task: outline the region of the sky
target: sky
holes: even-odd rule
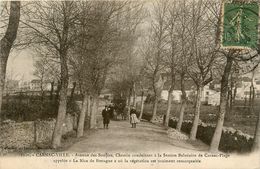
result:
[[[33,64],[35,59],[34,56],[33,52],[30,51],[30,49],[25,49],[18,51],[16,50],[12,51],[9,57],[7,65],[7,75],[11,77],[8,78],[25,81],[29,81],[35,78],[33,75],[34,68]],[[143,29],[145,29],[150,26],[146,23],[144,24],[143,25]],[[260,70],[259,70],[256,76],[260,79]],[[150,22],[149,18],[148,20],[148,24]],[[152,4],[148,4],[149,7]]]
[[[15,80],[29,81],[33,79],[34,79],[33,72],[34,68],[33,64],[34,60],[32,52],[31,53],[29,49],[23,49],[25,50],[17,51],[12,51],[10,54],[7,65],[7,76],[12,79]]]

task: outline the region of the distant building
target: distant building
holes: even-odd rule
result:
[[[209,88],[209,85],[206,85],[203,89],[202,91],[201,100],[203,102],[211,103],[213,98],[212,95],[215,95],[217,92]],[[195,101],[197,91],[195,86],[191,86],[189,89],[185,90],[188,100],[193,101]],[[173,90],[172,95],[173,101],[180,102],[181,102],[182,93],[181,90]],[[161,94],[161,99],[166,100],[168,100],[168,90],[163,90]]]
[[[31,80],[30,85],[30,90],[37,91],[37,90],[41,90],[41,80],[33,79],[35,80]]]
[[[191,80],[186,80],[184,83],[186,94],[189,100],[193,100],[194,98],[193,99],[194,93],[194,87],[195,85],[193,81]],[[176,81],[173,92],[172,93],[172,97],[173,101],[180,102],[181,102],[182,95],[180,83],[179,81]],[[171,81],[166,81],[164,85],[164,87],[161,93],[161,99],[166,100],[168,100],[168,91],[171,85]]]
[[[255,81],[255,87],[256,97],[259,98],[260,98],[260,80],[256,80],[258,81]]]
[[[17,89],[13,90],[11,94],[12,94],[16,95],[21,93],[31,95],[41,95],[41,85],[43,86],[43,90],[45,94],[46,95],[50,94],[50,92],[52,89],[52,83],[49,81],[45,81],[42,85],[41,80],[37,79],[34,79],[30,81],[18,81],[8,82],[8,86],[6,83],[6,90],[4,91],[9,91],[10,94],[10,90],[9,88],[12,86],[16,86],[17,87],[11,87]],[[67,92],[68,97],[70,95],[71,95],[72,90],[74,81],[69,81]],[[74,88],[74,93],[75,95],[79,95],[80,93],[79,87],[77,84],[75,90]],[[58,88],[58,84],[56,81],[53,86],[53,89],[55,93]],[[11,83],[12,85],[9,84]]]
[[[137,95],[136,98],[136,103],[141,102],[142,98],[142,96],[141,95]],[[148,96],[143,96],[143,101],[145,101],[147,97]],[[134,98],[135,97],[131,96],[131,102],[133,102]]]
[[[216,90],[220,90],[221,86],[221,84],[214,84],[214,89]]]
[[[182,92],[179,90],[173,90],[172,95],[172,100],[177,102],[180,103],[181,101]],[[168,90],[163,90],[161,94],[161,99],[166,100],[168,100],[168,94],[169,94]],[[191,94],[191,91],[186,91],[187,96],[190,92]]]
[[[238,85],[236,91],[237,89],[236,94],[236,99],[240,100],[242,99],[249,98],[250,94],[250,90],[252,81],[251,78],[245,77],[243,77],[241,81]],[[253,84],[256,94],[258,90],[259,92],[260,90],[260,86],[258,85],[257,84],[254,78],[253,80]]]
[[[212,93],[208,95],[208,99],[207,102],[209,105],[218,106],[220,103],[220,92],[215,91],[213,92]]]
[[[8,80],[5,82],[5,86],[4,95],[8,94],[12,94],[18,91],[19,89],[19,81],[17,80]]]
[[[220,94],[220,92],[214,91],[216,90],[210,89],[210,84],[209,84],[205,86],[204,87],[202,93],[202,97],[201,101],[207,102],[208,104],[213,102],[212,99],[216,100],[215,99],[215,98],[212,97],[218,95],[218,93]]]
[[[22,91],[29,91],[30,89],[30,82],[24,81],[20,81],[19,84],[19,90]]]
[[[203,91],[202,89],[201,101],[210,104],[215,105],[219,105],[219,101],[220,91],[219,93],[220,88],[220,84],[212,83],[207,84],[209,85],[204,86]],[[189,101],[194,102],[195,102],[197,91],[196,85],[193,80],[189,79],[184,81],[184,85],[186,94]],[[181,102],[182,94],[181,90],[180,81],[177,81],[176,80],[174,89],[172,93],[173,98],[172,96],[173,101],[179,102],[180,103]],[[171,83],[170,81],[166,81],[164,88],[161,94],[161,99],[166,100],[168,100],[168,91],[170,87]]]
[[[251,78],[247,77],[242,77],[240,81],[236,84],[236,88],[234,86],[232,93],[234,93],[236,89],[236,101],[237,100],[243,100],[250,97],[250,91],[252,80]],[[255,79],[253,79],[253,84],[255,92],[255,97],[260,97],[260,81]],[[220,91],[220,89],[221,85],[219,83],[215,83],[213,89],[215,91]]]

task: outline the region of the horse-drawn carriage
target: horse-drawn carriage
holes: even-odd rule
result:
[[[127,112],[125,104],[122,100],[116,100],[118,101],[114,101],[113,104],[112,103],[109,107],[111,111],[111,118],[115,120],[126,120],[127,118]]]

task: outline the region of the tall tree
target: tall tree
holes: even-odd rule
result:
[[[252,151],[256,152],[259,151],[260,147],[260,114],[258,111],[257,115],[257,119],[255,131],[254,136],[254,140],[253,144]],[[260,49],[260,45],[259,44],[259,49]],[[260,53],[260,52],[259,50],[259,55]]]
[[[191,17],[190,15],[191,23],[188,27],[191,41],[191,47],[189,63],[187,63],[187,68],[188,66],[187,72],[192,80],[193,80],[197,88],[196,103],[192,128],[190,134],[190,139],[195,140],[199,121],[201,102],[201,98],[204,86],[211,82],[213,79],[212,74],[214,63],[217,57],[217,51],[214,39],[216,34],[214,28],[208,20],[206,16],[205,10],[208,5],[209,1],[205,0],[198,0],[197,2],[193,1],[191,5]]]
[[[125,44],[128,44],[129,39],[132,39],[132,34],[130,37],[129,32],[136,28],[136,22],[131,19],[127,19],[128,23],[124,23],[126,17],[128,17],[129,9],[134,11],[140,8],[135,6],[133,2],[123,1],[113,1],[109,2],[105,1],[100,1],[96,2],[82,2],[82,13],[80,16],[80,25],[79,29],[80,35],[76,43],[79,44],[74,47],[74,58],[72,58],[72,63],[74,66],[75,73],[78,79],[83,95],[83,106],[86,106],[86,98],[92,97],[92,103],[91,110],[87,109],[90,116],[90,127],[92,128],[96,127],[96,116],[98,112],[99,96],[106,83],[107,78],[112,69],[119,63],[121,58],[119,57],[125,50]],[[86,108],[83,107],[80,117],[78,132],[82,133],[77,136],[82,136]],[[134,19],[139,20],[139,17]]]
[[[233,56],[238,52],[234,50],[230,50],[229,52],[225,54],[226,59],[226,63],[223,75],[222,74],[221,84],[221,88],[220,93],[221,91],[220,98],[220,104],[219,109],[218,120],[216,128],[211,142],[210,149],[211,152],[215,152],[219,150],[218,149],[222,132],[223,125],[224,123],[224,119],[226,111],[227,100],[228,92],[228,83],[229,75],[230,75],[233,62]]]
[[[177,67],[179,50],[178,49],[179,45],[178,36],[176,32],[178,13],[179,15],[178,6],[179,1],[175,0],[169,7],[168,12],[168,22],[167,35],[169,40],[168,41],[170,47],[168,56],[166,54],[165,60],[168,70],[170,78],[170,86],[168,90],[168,95],[167,108],[166,113],[164,126],[168,126],[169,119],[171,110],[173,96],[172,93],[174,89],[176,80],[176,71]]]
[[[218,115],[218,120],[215,131],[211,142],[209,151],[214,152],[218,151],[219,144],[221,139],[222,131],[224,122],[224,118],[227,110],[228,96],[229,86],[230,80],[230,76],[232,72],[232,65],[236,64],[235,66],[239,65],[240,67],[240,71],[243,71],[244,68],[253,70],[259,63],[259,58],[258,60],[259,52],[259,48],[255,49],[251,49],[247,50],[247,49],[242,50],[236,49],[222,50],[218,51],[224,56],[225,60],[225,64],[221,79],[220,99],[220,103]],[[220,37],[221,30],[220,32],[219,26],[221,23],[221,13],[222,11],[219,2],[211,2],[210,9],[210,10],[215,17],[213,17],[212,16],[214,25],[216,25],[217,34],[216,39],[216,43],[218,43],[219,45],[221,35]]]
[[[151,28],[150,45],[150,49],[148,49],[148,54],[146,58],[147,66],[147,72],[149,72],[153,90],[154,95],[154,99],[152,115],[152,121],[156,118],[158,103],[161,92],[164,85],[165,79],[163,79],[161,75],[162,71],[165,67],[165,65],[163,65],[163,58],[165,53],[166,43],[166,37],[167,24],[166,20],[167,12],[169,1],[155,1],[153,5],[153,9],[151,13],[151,17],[155,19],[152,22]]]
[[[1,122],[1,114],[2,102],[3,94],[5,83],[6,68],[8,59],[10,52],[15,40],[17,35],[20,17],[20,13],[21,3],[20,1],[11,1],[10,4],[10,11],[7,28],[3,37],[1,38],[0,43],[0,124]]]
[[[179,76],[180,82],[181,94],[182,92],[181,99],[181,106],[179,116],[179,118],[176,129],[179,131],[181,130],[185,110],[187,106],[187,96],[185,86],[185,81],[187,78],[187,64],[186,66],[187,61],[187,57],[189,53],[190,49],[190,45],[188,37],[188,31],[187,26],[189,23],[189,1],[185,0],[183,1],[181,1],[179,7],[180,12],[178,16],[178,19],[179,23],[177,29],[179,39],[180,43],[180,54],[178,62],[177,75]]]
[[[33,2],[28,5],[26,9],[28,12],[25,16],[21,22],[22,22],[27,31],[30,31],[31,33],[27,35],[26,39],[32,43],[32,39],[35,41],[33,45],[43,45],[52,49],[58,54],[59,58],[61,74],[60,75],[61,83],[59,104],[58,113],[55,126],[54,133],[53,131],[52,147],[55,148],[59,147],[61,143],[62,129],[66,113],[67,103],[67,92],[69,75],[68,72],[68,56],[69,50],[73,44],[73,42],[75,39],[75,32],[73,28],[77,19],[78,11],[75,2],[71,1],[50,1],[46,2]]]

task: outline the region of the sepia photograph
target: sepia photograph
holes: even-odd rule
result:
[[[164,168],[219,169],[260,169],[260,16],[260,0],[48,0],[34,0],[24,1],[0,0],[0,169],[32,168],[36,169],[107,168],[111,169],[124,168],[153,168],[160,169]]]

